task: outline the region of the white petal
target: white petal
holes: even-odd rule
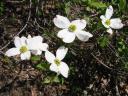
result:
[[[26,52],[21,54],[21,60],[29,60],[31,56],[31,55],[30,51],[28,51]]]
[[[48,51],[45,52],[45,57],[48,62],[50,63],[54,63],[55,56],[53,56],[55,55]]]
[[[103,15],[101,15],[100,18],[101,19],[105,21],[106,21],[106,17]]]
[[[47,51],[48,48],[48,44],[46,43],[41,43],[39,47],[40,50],[43,51]]]
[[[50,70],[55,72],[58,73],[59,73],[59,70],[57,65],[55,64],[51,64],[50,66]]]
[[[12,48],[8,50],[5,54],[6,55],[10,57],[10,56],[14,56],[20,54],[20,52],[18,48]]]
[[[67,64],[65,62],[61,62],[60,66],[57,67],[59,67],[59,71],[66,79],[68,76],[69,68]]]
[[[43,37],[39,36],[35,36],[32,38],[31,39],[35,41],[42,42],[43,41]]]
[[[75,20],[71,22],[71,24],[76,25],[77,29],[80,30],[85,28],[86,26],[86,22],[83,18],[82,20]]]
[[[35,37],[28,39],[27,38],[27,43],[30,50],[37,50],[42,49],[43,45],[42,43],[43,39],[41,36],[35,36]],[[46,47],[46,45],[43,46]]]
[[[75,39],[75,33],[73,32],[69,32],[68,29],[64,29],[60,31],[59,31],[57,35],[58,37],[63,39],[63,42],[68,43],[70,43],[74,41]]]
[[[62,46],[63,47],[58,48],[56,52],[56,57],[61,60],[64,58],[68,50],[68,48],[66,48]]]
[[[57,37],[62,38],[64,38],[64,35],[66,35],[68,31],[68,29],[62,29],[64,30],[60,30],[57,35]]]
[[[26,45],[27,43],[27,38],[23,36],[20,38],[21,45]]]
[[[20,48],[21,46],[21,37],[20,39],[17,35],[14,40],[14,43],[17,48]]]
[[[76,36],[77,36],[79,40],[84,41],[88,41],[89,38],[94,36],[90,33],[85,31],[78,31],[80,32],[76,32]]]
[[[110,19],[113,14],[113,8],[114,7],[110,6],[106,9],[105,17],[108,19]]]
[[[42,51],[40,50],[32,50],[31,52],[35,55],[41,55],[42,53]]]
[[[27,38],[29,39],[32,38],[30,34],[29,34]]]
[[[112,35],[113,33],[112,29],[110,28],[106,30],[108,31],[107,32]]]
[[[110,27],[114,29],[121,29],[123,26],[122,22],[121,24],[121,19],[119,18],[113,18],[115,19],[111,19],[110,23],[111,21],[110,26]]]
[[[59,16],[61,15],[56,15],[56,16],[53,20],[54,23],[57,27],[62,28],[67,28],[70,23],[70,22],[67,17]]]

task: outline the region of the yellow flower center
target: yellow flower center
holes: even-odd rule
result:
[[[20,49],[21,54],[22,53],[24,53],[29,50],[28,49],[26,46],[22,46]]]
[[[111,23],[109,19],[107,19],[105,23],[106,25],[110,25],[110,23]]]
[[[59,66],[61,62],[59,59],[55,59],[54,62],[57,66]]]
[[[76,29],[77,28],[76,25],[72,25],[74,24],[70,25],[68,29],[70,32],[74,32]]]

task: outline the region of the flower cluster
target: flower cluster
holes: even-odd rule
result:
[[[56,56],[49,51],[48,49],[48,45],[47,43],[43,43],[43,37],[39,36],[37,36],[31,37],[30,35],[27,37],[15,37],[14,41],[15,47],[11,48],[4,54],[10,57],[13,56],[20,56],[21,60],[28,60],[31,58],[31,54],[37,55],[41,55],[43,50],[45,53],[45,59],[51,64],[50,66],[50,70],[62,75],[66,78],[68,77],[69,69],[68,65],[64,62],[62,61],[66,55],[68,51],[68,48],[66,48],[63,46],[58,48],[56,52]],[[80,40],[84,42],[90,40],[88,39],[94,36],[90,33],[84,30],[84,29],[86,26],[86,21],[82,19],[70,21],[69,20],[67,17],[59,16],[61,15],[56,15],[56,16],[53,20],[54,23],[57,27],[63,29],[58,32],[57,37],[61,38],[63,42],[68,43],[70,43],[74,41],[76,37]],[[123,24],[122,24],[120,19],[118,18],[110,19],[113,14],[113,10],[112,6],[109,6],[106,11],[105,15],[101,15],[102,24],[107,28],[107,32],[111,34],[113,33],[112,29],[119,29],[123,27]]]
[[[6,55],[10,57],[11,56],[21,55],[20,56],[21,60],[29,60],[31,56],[31,53],[35,55],[41,55],[42,51],[46,51],[48,47],[48,44],[44,43],[42,43],[43,39],[41,36],[39,36],[31,37],[29,34],[28,38],[27,38],[23,36],[21,38],[17,37],[15,37],[14,41],[15,47],[12,48],[8,50],[5,54]]]

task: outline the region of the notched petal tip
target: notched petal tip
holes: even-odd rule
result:
[[[56,52],[56,57],[61,60],[64,59],[65,55],[66,56],[68,50],[69,49],[63,46],[62,46],[58,48]]]
[[[113,7],[110,5],[106,10],[105,16],[108,20],[109,19],[112,17],[113,13]]]
[[[113,32],[111,28],[110,28],[106,30],[108,31],[107,32],[111,35],[113,34]]]
[[[108,9],[113,10],[113,8],[111,4],[108,8]]]
[[[87,24],[86,20],[82,19],[81,18],[80,22],[86,25]]]
[[[101,14],[100,19],[104,20],[106,18],[104,17],[106,16],[102,15]]]
[[[53,20],[54,24],[59,28],[67,28],[70,23],[69,19],[66,17],[60,15],[56,15],[56,16]]]
[[[27,38],[29,39],[32,38],[32,37],[29,33]]]

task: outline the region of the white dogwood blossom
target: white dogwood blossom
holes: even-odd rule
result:
[[[43,41],[43,37],[39,36],[37,36],[31,37],[29,34],[27,41],[28,46],[31,51],[34,55],[41,55],[42,53],[42,51],[46,51],[48,47],[48,44],[46,43],[42,43]]]
[[[84,41],[88,41],[89,38],[93,36],[92,34],[83,30],[86,26],[86,21],[82,19],[83,20],[75,20],[71,22],[69,20],[67,17],[59,16],[61,15],[56,15],[56,16],[53,20],[54,23],[57,27],[63,29],[59,31],[57,35],[59,38],[62,38],[63,42],[68,43],[70,43],[74,41],[75,39],[76,36],[79,40]]]
[[[22,61],[23,60],[29,60],[31,56],[31,53],[28,46],[26,42],[27,38],[25,37],[20,37],[22,38],[16,37],[15,37],[14,41],[15,47],[12,48],[8,50],[5,54],[6,55],[10,57],[13,56],[20,55]]]
[[[50,70],[56,72],[57,74],[61,74],[62,75],[66,78],[68,77],[69,68],[67,64],[61,60],[65,59],[64,58],[68,50],[68,48],[63,47],[59,47],[61,48],[58,48],[56,52],[56,56],[53,56],[55,55],[48,51],[45,52],[45,57],[48,62],[51,63],[50,68]]]
[[[114,7],[110,6],[106,9],[106,11],[105,15],[101,15],[100,17],[102,21],[102,24],[107,28],[107,32],[111,34],[113,34],[112,28],[113,29],[121,29],[123,26],[122,22],[121,24],[121,19],[119,18],[115,18],[111,19],[111,18],[113,14],[113,8]]]

